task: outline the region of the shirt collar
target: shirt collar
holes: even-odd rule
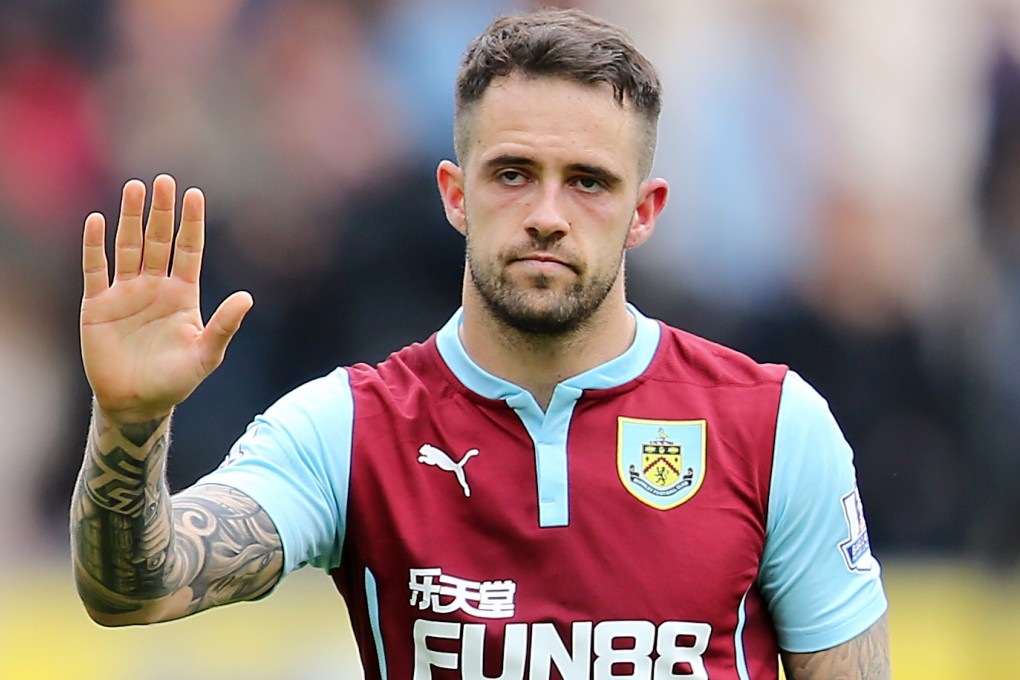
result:
[[[645,316],[629,303],[626,308],[636,321],[635,339],[624,353],[604,363],[566,380],[561,384],[581,390],[604,389],[619,386],[636,378],[643,373],[650,363],[658,347],[661,331],[659,323]],[[469,389],[486,398],[500,400],[505,400],[525,392],[520,386],[491,374],[474,362],[465,349],[458,333],[463,317],[463,308],[459,308],[437,334],[436,341],[441,357],[458,379]]]

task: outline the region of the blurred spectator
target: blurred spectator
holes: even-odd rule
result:
[[[405,0],[401,2],[387,2],[375,18],[374,51],[383,65],[392,73],[401,99],[396,111],[408,140],[403,153],[419,156],[431,165],[441,158],[453,158],[454,83],[464,46],[488,24],[495,15],[526,9],[527,2],[507,0]]]
[[[65,515],[66,501],[52,514],[42,512],[39,494],[50,466],[60,452],[58,448],[69,444],[63,428],[72,420],[70,402],[77,393],[73,385],[78,376],[71,361],[60,346],[63,338],[54,331],[53,304],[37,291],[0,269],[0,343],[0,431],[3,435],[2,460],[4,471],[0,478],[0,566],[39,557],[41,550],[53,548],[57,534],[47,521],[54,514]],[[80,431],[74,442],[79,445],[85,441]]]
[[[48,522],[55,516],[66,516],[66,495],[53,507],[44,506],[51,498],[40,493],[56,460],[62,460],[68,446],[80,447],[84,434],[74,414],[88,402],[81,386],[75,321],[80,285],[78,258],[83,205],[96,204],[105,181],[106,147],[91,61],[83,56],[93,48],[99,32],[81,36],[73,29],[93,27],[102,15],[102,3],[72,9],[55,2],[0,2],[0,292],[0,431],[5,442],[0,455],[5,469],[0,481],[0,562],[23,560],[37,555],[40,549],[64,543],[63,530]]]
[[[977,509],[974,525],[973,547],[995,565],[1015,565],[1020,559],[1020,443],[1020,333],[1020,30],[1011,35],[999,33],[996,54],[989,76],[990,123],[979,195],[987,253],[986,269],[974,275],[985,284],[961,344],[968,352],[964,359],[975,393],[967,412],[971,458],[975,467]]]

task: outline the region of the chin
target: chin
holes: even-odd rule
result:
[[[571,333],[591,317],[594,310],[578,304],[576,300],[563,295],[555,295],[554,299],[534,300],[529,304],[520,299],[516,300],[514,304],[500,304],[488,306],[491,312],[506,325],[518,331],[532,335],[555,336]]]

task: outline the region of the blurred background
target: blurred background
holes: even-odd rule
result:
[[[70,578],[66,516],[88,424],[90,395],[77,354],[80,226],[90,210],[116,216],[122,182],[167,172],[207,193],[209,232],[202,293],[206,315],[232,290],[249,289],[257,302],[222,366],[178,411],[170,467],[171,487],[180,489],[216,465],[252,416],[287,390],[340,364],[375,360],[438,329],[458,303],[463,257],[460,237],[446,224],[433,180],[436,163],[452,154],[453,79],[465,43],[497,14],[533,8],[526,0],[0,0],[0,581],[0,678],[276,678],[359,677],[342,601],[322,574],[298,573],[267,600],[147,629],[106,631],[88,622]],[[791,364],[828,399],[855,452],[874,550],[885,567],[897,678],[1017,678],[1020,640],[1020,0],[686,0],[587,0],[557,4],[584,8],[624,26],[662,71],[665,99],[655,173],[671,181],[672,195],[651,246],[629,254],[630,297],[643,311],[764,360]]]

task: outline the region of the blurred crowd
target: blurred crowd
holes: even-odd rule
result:
[[[556,4],[587,9],[625,26],[660,69],[666,92],[655,173],[671,181],[672,197],[651,245],[628,256],[628,285],[633,301],[646,312],[767,361],[789,363],[827,398],[853,447],[877,555],[957,555],[1004,567],[1020,562],[1020,0],[861,0],[853,3],[811,0],[580,0]],[[495,15],[535,7],[530,1],[490,0],[0,0],[0,485],[0,561],[25,559],[66,545],[66,513],[87,429],[91,397],[78,358],[79,250],[81,221],[93,209],[115,217],[123,180],[170,172],[182,187],[201,186],[208,196],[208,241],[202,293],[205,314],[234,289],[251,290],[256,303],[222,366],[178,411],[170,463],[170,486],[179,489],[216,465],[252,416],[287,390],[340,364],[374,360],[439,328],[458,303],[463,261],[461,239],[446,223],[434,184],[435,163],[452,155],[453,80],[465,43]]]

